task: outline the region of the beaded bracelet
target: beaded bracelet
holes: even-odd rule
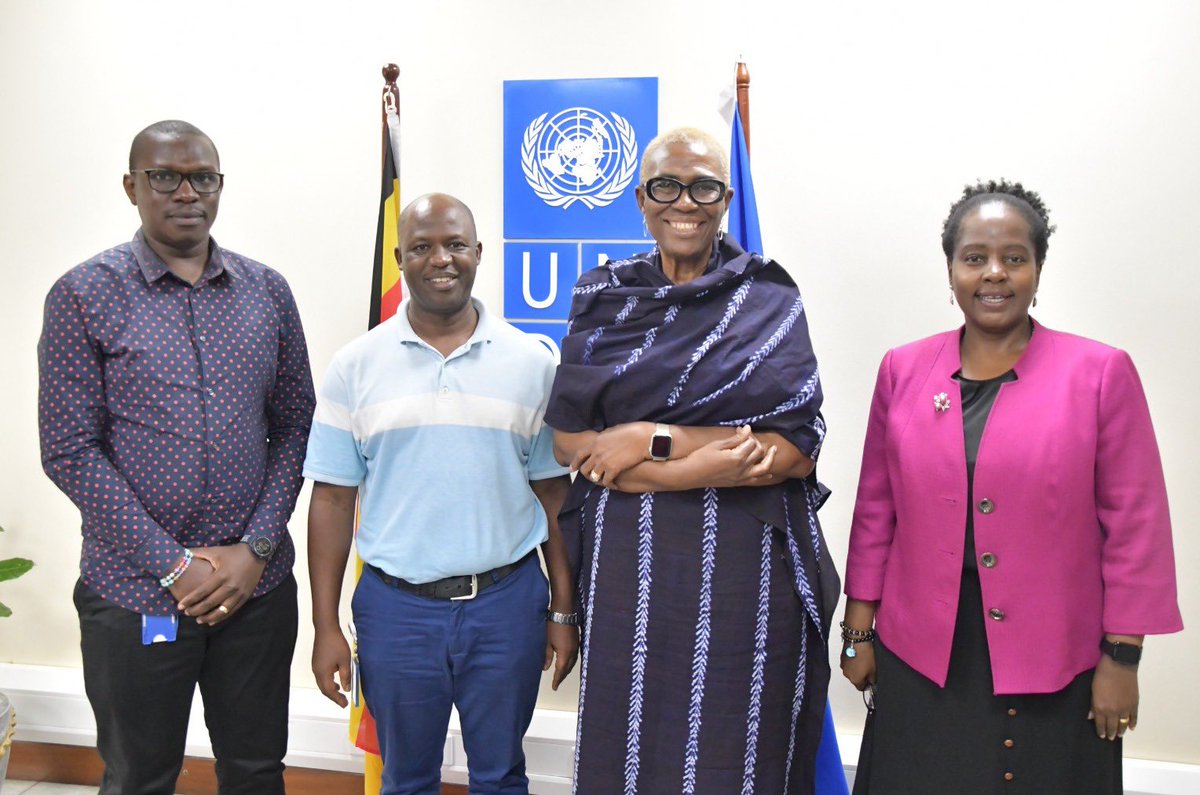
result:
[[[875,629],[862,630],[854,629],[847,626],[844,621],[840,621],[839,625],[843,642],[853,644],[872,641],[876,638]]]
[[[190,565],[194,556],[190,549],[185,549],[183,557],[181,560],[169,574],[160,579],[160,585],[164,588],[169,589],[186,571]]]

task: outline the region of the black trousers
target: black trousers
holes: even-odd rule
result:
[[[198,683],[203,700],[205,717],[216,761],[220,795],[282,795],[291,664],[296,638],[298,617],[295,579],[289,575],[277,588],[246,603],[235,615],[212,628],[181,615],[176,642],[142,645],[141,616],[104,600],[80,581],[73,596],[79,614],[85,689],[97,720],[97,747],[106,767],[99,795],[173,795],[182,764],[190,706]]]

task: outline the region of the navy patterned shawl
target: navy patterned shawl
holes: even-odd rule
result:
[[[569,432],[603,429],[626,422],[647,421],[699,426],[750,424],[755,430],[778,432],[811,458],[817,459],[826,430],[819,412],[823,396],[801,297],[795,283],[778,263],[744,251],[729,236],[720,236],[704,276],[683,284],[673,284],[661,270],[657,251],[606,264],[584,273],[575,287],[570,325],[545,419],[554,428]],[[799,548],[808,550],[792,565],[809,570],[804,578],[817,585],[809,603],[815,622],[827,633],[841,586],[815,515],[830,492],[816,480],[815,472],[803,481],[790,480],[774,486],[722,489],[725,499],[777,528],[793,527]],[[580,509],[596,487],[585,478],[576,478],[559,517],[573,570],[578,573],[582,542]]]
[[[555,428],[566,431],[599,430],[633,420],[702,426],[750,424],[757,430],[778,432],[815,460],[825,433],[819,413],[822,397],[816,359],[811,346],[802,301],[793,281],[778,263],[744,251],[725,234],[717,242],[706,274],[690,282],[673,285],[661,270],[656,251],[607,264],[584,273],[574,289],[571,322],[546,419]]]

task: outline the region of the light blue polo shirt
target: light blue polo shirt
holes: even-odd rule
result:
[[[471,339],[446,357],[418,337],[408,321],[406,300],[394,316],[336,353],[319,394],[304,467],[304,477],[331,484],[360,487],[360,522],[356,541],[360,558],[391,574],[419,584],[449,576],[481,572],[516,561],[548,538],[546,517],[528,482],[567,474],[553,459],[552,430],[543,420],[555,372],[554,358],[544,346],[488,312],[478,300],[472,299],[480,318]]]

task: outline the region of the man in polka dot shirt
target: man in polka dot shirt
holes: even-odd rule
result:
[[[39,349],[39,426],[44,470],[82,512],[81,575],[73,595],[79,613],[85,686],[96,717],[99,751],[105,762],[102,793],[173,793],[182,762],[190,704],[197,683],[202,691],[221,793],[282,793],[290,667],[297,626],[294,548],[286,527],[302,483],[301,470],[315,401],[303,331],[290,289],[278,272],[218,246],[209,235],[223,186],[218,154],[209,136],[184,121],[161,121],[135,136],[123,188],[142,219],[134,240],[99,254],[61,277],[48,294]]]

